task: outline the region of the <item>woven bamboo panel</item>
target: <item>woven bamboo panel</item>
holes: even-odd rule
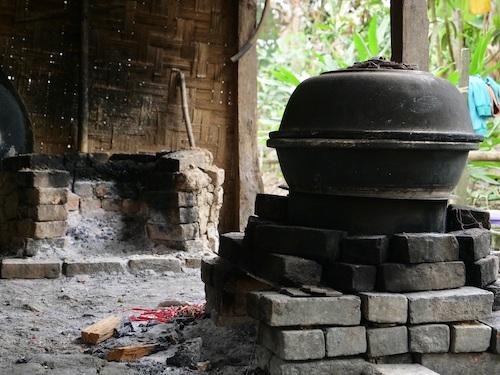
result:
[[[90,104],[89,151],[138,153],[187,148],[187,139],[181,109],[180,97],[172,67],[183,70],[187,78],[188,96],[197,146],[209,149],[214,155],[217,165],[226,170],[225,199],[221,229],[229,229],[237,203],[237,97],[237,67],[228,60],[237,51],[237,2],[221,0],[90,0]],[[80,39],[80,0],[0,0],[0,64],[13,79],[32,116],[37,151],[51,153],[67,151],[71,146],[78,119]]]
[[[79,10],[67,1],[55,0],[32,1],[0,0],[0,64],[11,79],[26,103],[32,119],[35,138],[35,150],[42,152],[65,152],[72,143],[72,132],[77,124],[78,98],[79,25]]]

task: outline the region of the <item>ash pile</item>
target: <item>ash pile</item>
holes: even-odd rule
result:
[[[111,362],[123,362],[135,374],[193,374],[208,373],[228,375],[260,373],[249,366],[255,341],[248,338],[255,337],[255,326],[251,324],[238,326],[238,329],[215,327],[205,309],[205,304],[188,304],[174,300],[167,300],[154,309],[133,308],[126,314],[112,315],[81,330],[81,342],[85,354],[89,354]]]

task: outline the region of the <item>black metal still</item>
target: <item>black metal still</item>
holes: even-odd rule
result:
[[[283,174],[290,188],[290,222],[295,224],[346,230],[354,234],[365,234],[407,232],[443,232],[445,228],[445,209],[451,192],[458,182],[466,163],[468,152],[478,147],[481,137],[474,134],[463,96],[449,83],[428,73],[412,70],[356,69],[328,73],[306,80],[298,86],[288,102],[279,130],[270,134],[269,146],[276,148]]]
[[[33,137],[31,125],[28,114],[23,102],[6,74],[0,68],[0,159],[11,156],[23,153],[28,153],[33,151]]]

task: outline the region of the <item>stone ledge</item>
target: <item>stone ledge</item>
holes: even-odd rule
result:
[[[120,259],[94,259],[89,261],[65,261],[63,265],[63,271],[64,275],[70,277],[83,274],[90,275],[100,273],[125,273],[124,261]]]
[[[50,279],[57,278],[61,275],[61,268],[62,262],[58,260],[41,260],[19,259],[3,259],[1,266],[1,278],[6,279],[41,279],[46,278]]]
[[[175,272],[177,273],[182,271],[182,263],[180,259],[172,257],[151,256],[143,255],[128,259],[128,268],[131,273],[138,273],[142,271],[148,270],[152,270],[156,272]]]

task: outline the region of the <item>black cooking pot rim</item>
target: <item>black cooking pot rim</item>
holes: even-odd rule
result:
[[[415,74],[432,75],[432,73],[425,71],[418,70],[402,69],[397,69],[375,68],[352,68],[348,69],[342,69],[324,72],[320,73],[320,77],[322,75],[334,74],[339,73],[352,73],[350,72],[359,73],[359,72],[366,73],[375,73],[379,72],[388,73],[396,73],[411,74]]]
[[[414,141],[456,142],[481,142],[484,138],[483,136],[471,133],[451,133],[398,131],[347,131],[337,130],[333,131],[323,130],[292,130],[288,131],[274,131],[269,133],[270,139],[312,138],[315,139],[319,138],[330,139],[372,139],[379,140],[386,139],[391,140]]]

